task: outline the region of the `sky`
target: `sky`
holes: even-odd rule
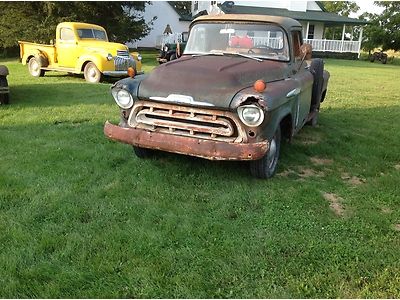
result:
[[[380,14],[383,10],[383,8],[378,6],[374,5],[374,1],[370,0],[357,0],[355,1],[360,8],[360,9],[357,14],[350,14],[350,17],[357,17],[363,13],[366,12]]]

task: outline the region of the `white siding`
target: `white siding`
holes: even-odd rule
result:
[[[209,15],[212,11],[220,11],[220,10],[217,5],[218,4],[222,4],[224,1],[192,1],[191,6],[192,16],[196,15],[197,14],[202,11],[206,10]],[[216,3],[213,5],[210,3],[212,2]],[[197,9],[195,9],[195,7],[196,5]]]
[[[131,43],[127,43],[128,46],[133,48],[140,47],[156,47],[157,38],[164,33],[165,27],[169,24],[171,28],[173,33],[182,32],[188,31],[190,22],[186,21],[179,21],[179,16],[169,3],[165,1],[152,1],[150,5],[146,5],[144,14],[144,18],[148,23],[155,15],[157,18],[153,23],[153,28],[147,36],[136,42]]]
[[[261,7],[274,8],[278,8],[289,9],[290,3],[292,1],[286,0],[279,1],[273,0],[266,0],[264,1],[234,1],[235,5],[248,6]],[[301,2],[306,2],[304,1],[298,1]]]
[[[321,9],[315,1],[308,1],[307,4],[307,10],[319,11],[323,11]]]
[[[288,9],[292,11],[298,11],[305,12],[307,8],[307,1],[291,1],[290,0]]]
[[[324,24],[325,23],[310,21],[309,23],[310,25],[314,25],[314,39],[321,39],[323,38]],[[307,26],[307,21],[300,21],[301,24],[303,28],[303,39],[307,39],[308,37],[307,32],[306,34]]]

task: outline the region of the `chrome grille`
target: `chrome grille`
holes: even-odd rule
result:
[[[130,58],[130,54],[129,54],[128,50],[117,50],[117,57]]]
[[[127,58],[118,57],[118,56],[114,58],[114,61],[115,71],[125,71],[130,67],[135,67],[135,63],[134,59],[130,58],[131,57]]]
[[[206,109],[197,107],[191,107],[146,101],[137,101],[131,112],[128,122],[129,126],[137,128],[166,133],[176,135],[187,136],[204,139],[209,139],[230,142],[242,142],[246,140],[246,134],[241,128],[237,115],[233,113],[219,110]]]

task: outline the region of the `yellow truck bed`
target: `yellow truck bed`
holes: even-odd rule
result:
[[[22,65],[26,65],[28,61],[29,55],[38,55],[43,54],[47,57],[49,65],[55,65],[56,63],[55,59],[56,57],[56,46],[52,45],[41,44],[23,41],[18,41],[20,48],[20,56],[22,60]]]

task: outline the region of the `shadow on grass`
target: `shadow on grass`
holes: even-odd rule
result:
[[[80,104],[99,104],[112,103],[112,97],[110,92],[110,88],[113,82],[104,82],[97,84],[92,84],[88,83],[83,80],[78,82],[79,78],[77,79],[68,75],[58,75],[53,78],[38,78],[36,84],[10,85],[10,107],[17,106],[20,108],[25,107],[47,107],[68,106],[72,106]]]
[[[334,160],[335,165],[349,169],[365,169],[367,165],[378,173],[385,162],[395,161],[399,158],[396,149],[400,148],[400,132],[388,119],[398,119],[400,115],[400,106],[393,106],[365,109],[330,109],[321,113],[319,125],[315,128],[305,126],[294,138],[292,142],[283,144],[277,173],[298,167],[310,165],[310,157],[317,157]],[[16,134],[26,136],[27,141],[33,136],[42,135],[47,131],[52,134],[49,141],[56,139],[62,144],[68,144],[75,143],[78,151],[80,147],[87,152],[84,148],[89,147],[86,143],[81,144],[81,138],[109,146],[100,149],[106,152],[100,153],[101,160],[108,160],[109,156],[106,149],[114,151],[120,151],[121,159],[132,158],[132,162],[139,161],[130,150],[128,146],[107,140],[103,133],[103,121],[98,119],[101,115],[93,119],[82,114],[73,114],[67,117],[59,113],[59,117],[52,118],[52,123],[46,123],[36,126],[2,126],[1,130],[10,130]],[[163,172],[170,172],[169,168],[173,166],[173,172],[182,172],[184,176],[200,171],[211,176],[216,180],[232,179],[236,177],[250,177],[248,162],[211,161],[204,159],[158,151],[154,158],[147,160],[146,166],[150,168],[156,168]],[[68,97],[62,104],[59,99],[53,101],[51,105],[73,106],[85,100]],[[109,99],[100,100],[94,96],[84,103],[99,104],[108,103]],[[11,105],[3,117],[7,118],[19,109],[18,105]],[[33,106],[34,101],[27,103],[23,103],[19,106]],[[47,106],[42,101],[40,106]],[[7,147],[12,147],[12,141]],[[104,121],[109,117],[104,116]]]

